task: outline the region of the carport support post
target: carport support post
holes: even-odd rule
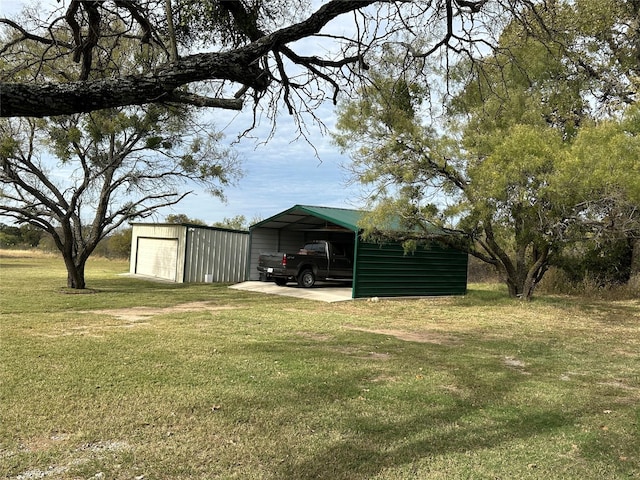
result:
[[[249,235],[249,239],[248,248],[246,253],[247,257],[246,259],[245,278],[246,280],[250,280],[251,270],[251,261],[252,245],[252,241],[253,239],[251,234]]]
[[[357,269],[358,261],[357,263],[358,253],[358,248],[360,240],[360,235],[359,231],[356,231],[354,237],[354,244],[353,261],[352,284],[352,295],[351,293],[352,298],[356,298],[356,293],[357,273]]]
[[[188,226],[189,225],[184,225],[185,231],[185,238],[183,255],[182,282],[184,283],[186,280],[186,274],[187,270],[186,266],[187,254],[188,250],[192,237],[193,228]]]

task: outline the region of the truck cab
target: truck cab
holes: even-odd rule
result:
[[[353,275],[353,254],[348,245],[337,244],[324,240],[316,240],[306,243],[297,253],[281,253],[260,255],[258,269],[261,273],[266,275],[267,279],[272,279],[279,285],[285,285],[290,281],[296,281],[300,287],[311,288],[317,280],[328,281],[336,280],[343,281],[351,280]]]

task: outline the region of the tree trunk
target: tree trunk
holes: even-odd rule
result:
[[[522,291],[519,298],[524,301],[531,301],[536,286],[536,282],[531,279],[527,275],[527,279],[523,282]]]
[[[526,301],[531,301],[535,288],[543,276],[548,267],[550,248],[549,244],[538,248],[522,235],[520,231],[516,231],[516,237],[519,244],[515,252],[515,258],[511,258],[507,252],[501,248],[495,239],[490,218],[483,222],[485,233],[485,243],[482,244],[490,258],[494,259],[499,272],[504,275],[504,280],[508,288],[510,298],[516,298]],[[531,248],[531,256],[533,263],[527,260],[527,248]]]
[[[513,298],[518,298],[524,301],[530,301],[537,285],[542,278],[548,267],[548,249],[545,249],[542,255],[538,258],[536,262],[527,269],[522,264],[522,268],[517,268],[510,276],[508,272],[506,281],[509,291],[509,296]]]
[[[506,278],[506,282],[508,289],[509,297],[514,298],[518,298],[522,289],[521,284],[519,287],[518,283],[517,278],[511,278],[512,276],[508,272]]]
[[[67,287],[73,289],[82,289],[86,288],[85,277],[85,261],[78,262],[77,266],[73,259],[69,259],[65,258],[65,263],[67,271]]]
[[[533,293],[534,287],[533,283],[527,281],[528,276],[520,271],[516,271],[515,274],[511,273],[512,274],[507,273],[506,282],[509,294],[510,297],[520,299],[526,301],[530,301]]]

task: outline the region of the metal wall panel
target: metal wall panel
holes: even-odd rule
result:
[[[248,257],[249,235],[242,232],[219,229],[200,228],[188,225],[185,258],[185,267],[184,282],[205,282],[203,281],[230,283],[240,282],[246,280],[246,273]]]
[[[140,246],[139,238],[171,240],[178,243],[175,247],[176,256],[175,263],[175,274],[168,277],[156,273],[152,276],[162,276],[162,278],[169,278],[181,283],[184,270],[183,254],[185,246],[186,229],[182,226],[178,224],[134,224],[132,231],[132,238],[130,262],[130,274],[141,273],[136,271],[139,266],[139,256],[153,256],[154,252],[143,252],[138,250]],[[141,245],[145,248],[154,245],[153,242],[143,241]]]
[[[412,253],[406,253],[400,244],[388,244],[382,245],[360,242],[357,246],[357,254],[354,284],[354,298],[371,297],[461,295],[466,293],[468,257],[466,253],[434,244],[426,248],[421,247]]]
[[[210,282],[217,282],[232,283],[246,280],[249,238],[248,232],[200,226],[179,224],[133,224],[132,243],[130,267],[130,273],[135,274],[138,256],[150,253],[138,251],[139,245],[138,238],[152,238],[177,241],[176,249],[177,255],[174,280],[179,283],[186,282],[204,282],[208,276]],[[154,245],[154,242],[142,241],[143,246]]]
[[[296,252],[305,244],[305,232],[301,231],[283,231],[279,229],[267,228],[259,228],[251,229],[251,239],[250,254],[249,271],[248,280],[259,280],[260,278],[257,268],[259,255],[264,253],[283,252]]]

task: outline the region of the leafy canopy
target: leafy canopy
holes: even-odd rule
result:
[[[353,157],[352,172],[359,181],[370,186],[375,221],[366,222],[371,233],[386,215],[399,214],[410,227],[423,225],[422,232],[428,232],[428,222],[458,230],[470,239],[470,252],[497,267],[505,276],[511,295],[530,299],[536,284],[561,250],[586,236],[595,236],[614,231],[621,235],[639,231],[638,204],[640,153],[638,146],[638,107],[624,106],[619,96],[614,103],[592,94],[610,87],[606,79],[594,77],[593,72],[577,70],[574,56],[561,43],[582,46],[582,38],[574,30],[550,44],[531,34],[518,22],[513,22],[501,33],[499,49],[480,63],[464,61],[454,67],[448,85],[450,94],[444,117],[435,116],[432,107],[435,87],[423,82],[424,77],[394,70],[397,60],[387,63],[384,56],[372,75],[372,83],[361,90],[359,96],[341,106],[335,142]],[[552,11],[548,13],[556,24],[567,17]],[[601,116],[608,110],[616,115]]]

